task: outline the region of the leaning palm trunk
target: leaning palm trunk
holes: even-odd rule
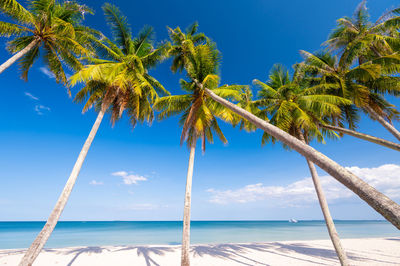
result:
[[[247,120],[256,126],[287,145],[301,154],[306,158],[312,161],[329,174],[356,194],[379,213],[400,230],[400,206],[389,198],[359,178],[349,171],[321,153],[280,129],[261,119],[247,111],[220,97],[207,88],[204,88],[205,92],[213,99]],[[200,88],[204,87],[199,83]]]
[[[28,45],[20,51],[18,52],[0,66],[0,74],[14,63],[34,48],[34,47],[39,41],[40,40],[36,39],[33,41]]]
[[[45,225],[42,230],[26,252],[19,265],[20,266],[31,266],[43,248],[55,227],[72,191],[72,190],[77,178],[89,149],[94,138],[100,125],[104,115],[104,110],[100,110],[100,111],[95,122],[74,166],[69,178],[57,202]]]
[[[339,236],[337,232],[332,218],[330,212],[320,181],[319,177],[314,164],[310,160],[306,159],[312,178],[313,182],[319,202],[327,227],[328,231],[330,237],[334,247],[337,255],[342,266],[349,266],[350,264],[348,260],[347,256],[341,244]],[[308,145],[305,140],[303,133],[299,129],[299,137],[302,142]]]
[[[309,167],[313,182],[318,198],[321,209],[324,216],[325,222],[327,226],[328,232],[334,247],[337,255],[342,266],[349,266],[350,264],[348,260],[347,256],[341,244],[341,242],[330,213],[328,205],[324,194],[320,182],[315,166],[310,160],[306,159]]]
[[[393,125],[388,122],[380,115],[374,111],[371,107],[367,106],[366,106],[362,108],[367,111],[371,116],[373,118],[376,120],[384,127],[394,136],[400,141],[400,133]]]
[[[193,175],[194,159],[195,153],[196,141],[193,141],[190,148],[190,152],[188,169],[187,174],[186,187],[184,205],[183,227],[182,244],[181,262],[181,266],[189,266],[190,264],[189,252],[190,244],[190,221],[191,201],[192,179]]]
[[[400,144],[395,143],[384,139],[379,138],[366,134],[362,133],[352,130],[340,127],[333,126],[329,125],[321,125],[321,127],[327,129],[335,131],[355,137],[386,147],[398,151],[400,151]]]

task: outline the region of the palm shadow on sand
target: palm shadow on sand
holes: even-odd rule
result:
[[[169,247],[162,247],[142,246],[136,246],[132,247],[125,247],[114,251],[114,252],[118,251],[131,250],[137,249],[137,255],[139,256],[143,256],[145,260],[146,264],[146,266],[161,266],[151,257],[155,255],[160,256],[164,256],[166,252],[173,252],[175,248]]]
[[[309,246],[305,244],[297,243],[288,244],[280,243],[273,243],[278,246],[278,250],[282,252],[293,251],[297,253],[304,254],[322,259],[328,259],[332,261],[338,261],[336,253],[333,249],[317,248]],[[381,260],[377,259],[370,259],[372,258],[366,259],[363,255],[347,251],[346,251],[348,258],[354,261],[361,261],[366,262],[368,261],[374,264],[383,263],[394,263],[390,261]]]
[[[300,258],[294,255],[302,254],[320,259],[325,263],[320,262],[317,264],[324,265],[332,265],[332,263],[339,263],[336,253],[333,249],[318,248],[299,243],[292,243],[288,244],[275,242],[276,243],[262,243],[240,244],[198,245],[191,248],[195,256],[202,256],[207,255],[224,259],[227,259],[242,265],[270,265],[266,262],[258,261],[245,255],[249,252],[256,251],[270,253],[275,255],[282,256],[304,262],[315,264],[315,261],[304,258]],[[346,252],[350,260],[357,261],[369,261],[374,264],[381,263],[392,263],[394,262],[375,259],[368,259],[358,254],[351,252]]]
[[[72,259],[67,265],[67,266],[71,266],[80,255],[86,253],[90,254],[91,253],[97,253],[97,254],[101,253],[105,250],[106,251],[108,251],[108,249],[103,247],[79,247],[81,248],[77,248],[70,250],[69,250],[64,253],[68,255],[71,254],[75,254],[75,255]]]
[[[242,265],[254,265],[254,264],[266,266],[269,264],[253,259],[243,254],[247,253],[246,247],[243,247],[243,245],[233,244],[219,244],[215,245],[197,245],[192,247],[191,251],[195,257],[198,256],[202,257],[202,256],[206,255],[223,259],[227,259]]]

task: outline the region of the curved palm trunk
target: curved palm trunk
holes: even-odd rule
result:
[[[243,109],[217,95],[207,88],[204,88],[205,92],[213,99],[247,120],[256,126],[292,148],[317,165],[341,183],[351,190],[390,222],[400,230],[400,206],[389,198],[359,178],[349,171],[321,153],[280,129],[263,120]],[[199,83],[200,88],[204,87]]]
[[[329,125],[319,125],[322,127],[326,129],[332,130],[345,134],[374,143],[397,151],[400,151],[400,144],[395,143],[384,139],[379,138],[366,134],[362,133],[352,130],[340,127],[333,126]]]
[[[20,262],[19,266],[31,266],[43,248],[55,227],[71,193],[76,180],[89,149],[94,138],[100,125],[104,115],[104,111],[102,109],[98,114],[97,118],[83,147],[74,166],[69,178],[58,200],[45,225],[42,230],[31,245]]]
[[[36,39],[33,41],[23,49],[15,54],[9,59],[1,65],[0,66],[0,74],[14,63],[30,51],[31,49],[40,41]]]
[[[372,117],[376,120],[384,127],[394,136],[400,141],[400,132],[392,125],[388,122],[381,116],[377,113],[370,107],[368,106],[366,106],[362,108],[367,111],[371,116]]]
[[[197,141],[193,141],[190,150],[189,162],[187,174],[186,187],[184,205],[183,228],[182,243],[181,262],[181,266],[189,266],[190,264],[189,252],[190,244],[190,221],[191,199],[192,182],[194,162],[196,142]]]
[[[339,236],[337,232],[332,218],[329,209],[326,199],[321,186],[319,177],[316,170],[315,166],[310,160],[306,159],[309,167],[313,182],[318,198],[321,209],[324,216],[328,231],[330,237],[338,257],[342,266],[346,266],[350,265],[346,254],[341,244]]]
[[[328,232],[334,247],[337,255],[342,266],[349,266],[350,264],[348,260],[347,256],[341,244],[339,236],[337,232],[332,218],[330,212],[325,195],[324,194],[320,180],[314,164],[310,160],[306,159],[312,178],[315,189],[324,218],[327,226]],[[308,145],[305,139],[303,134],[300,129],[298,129],[299,137],[302,142]]]

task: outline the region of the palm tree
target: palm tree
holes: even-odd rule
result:
[[[258,128],[269,134],[289,147],[295,150],[314,163],[352,191],[400,230],[400,206],[385,195],[381,193],[346,169],[318,151],[282,130],[274,126],[246,110],[238,106],[218,95],[197,80],[193,80],[200,90],[203,90],[210,98],[219,103]],[[186,68],[192,64],[191,54],[193,45],[188,44],[180,51],[185,54],[187,58],[184,63]],[[173,32],[169,34],[175,34]]]
[[[266,132],[292,149],[293,149],[314,163],[352,191],[397,228],[400,229],[400,206],[392,200],[383,194],[337,163],[323,154],[277,127],[221,97],[205,86],[198,82],[196,84],[212,99],[253,124],[258,128]]]
[[[9,52],[15,53],[13,56],[0,66],[0,73],[19,60],[23,79],[27,80],[29,70],[33,64],[39,57],[39,51],[41,47],[44,51],[43,61],[54,75],[57,82],[61,82],[67,85],[67,78],[62,63],[65,62],[68,66],[74,70],[78,70],[82,66],[76,56],[86,56],[90,54],[89,46],[86,45],[86,40],[90,30],[80,25],[85,13],[93,13],[90,9],[84,5],[80,5],[73,1],[67,1],[59,3],[54,0],[29,0],[29,5],[27,10],[15,0],[4,0],[0,2],[0,11],[12,19],[13,23],[0,21],[0,36],[13,37],[15,38],[8,42],[7,48]]]
[[[66,204],[91,144],[96,134],[104,115],[108,109],[111,113],[111,120],[113,124],[127,108],[132,125],[145,121],[151,122],[154,116],[151,106],[158,97],[158,93],[169,94],[156,79],[148,74],[148,70],[164,59],[166,50],[165,44],[155,48],[151,40],[154,31],[148,27],[139,33],[138,37],[133,38],[125,17],[121,14],[118,8],[107,3],[102,7],[113,34],[114,42],[106,38],[97,42],[98,53],[103,55],[105,59],[86,59],[94,64],[87,65],[71,77],[71,81],[74,86],[78,81],[86,84],[76,96],[75,100],[79,102],[87,99],[83,112],[95,105],[99,112],[96,120],[72,170],[71,174],[55,207],[49,217],[46,224],[24,256],[19,265],[31,265],[39,254],[55,227]]]
[[[345,134],[359,138],[397,151],[400,151],[400,144],[398,144],[393,142],[356,131],[336,126],[326,123],[322,123],[318,125],[321,128],[338,132],[341,136]],[[237,105],[253,114],[262,119],[269,121],[266,114],[259,109],[256,102],[251,98],[253,98],[251,90],[248,88],[245,89],[247,90],[242,93],[242,98]],[[250,123],[246,120],[239,118],[236,124],[240,123],[240,129],[244,129],[247,131],[253,131],[257,129],[254,125]],[[266,136],[262,140],[262,144],[265,144],[267,135],[263,135]]]
[[[322,117],[328,115],[337,114],[338,116],[341,112],[339,105],[351,104],[350,101],[340,97],[331,95],[325,95],[317,90],[319,88],[312,87],[308,87],[300,81],[290,79],[289,72],[282,66],[278,64],[272,68],[267,84],[255,79],[253,83],[259,87],[259,99],[254,103],[267,113],[271,115],[270,123],[290,134],[308,145],[314,138],[323,143],[323,135],[317,126],[321,123],[324,123]],[[312,178],[322,212],[324,216],[327,227],[330,237],[339,259],[342,265],[349,265],[348,259],[342,246],[332,218],[329,209],[315,166],[310,160],[306,159]],[[263,144],[269,141],[275,142],[275,138],[264,132],[262,140]],[[333,135],[326,132],[329,136]]]
[[[366,6],[366,1],[364,0],[357,7],[352,18],[347,17],[341,18],[337,21],[338,25],[333,31],[325,43],[330,49],[336,52],[340,55],[340,59],[337,63],[338,68],[347,69],[356,61],[361,65],[370,61],[376,64],[382,64],[383,67],[382,72],[383,76],[379,76],[369,83],[369,89],[375,93],[382,94],[388,93],[390,94],[399,95],[400,87],[400,78],[397,76],[390,76],[390,74],[397,74],[400,70],[400,57],[397,55],[400,50],[400,40],[399,36],[400,22],[400,8],[394,9],[384,13],[377,21],[373,23],[369,21],[369,15]],[[375,120],[379,122],[400,141],[400,133],[391,125],[387,122],[387,118],[372,106],[366,105],[364,109]],[[361,138],[366,137],[351,131],[351,134]]]
[[[190,152],[186,183],[186,187],[184,205],[183,226],[181,266],[190,266],[189,250],[190,246],[190,224],[191,194],[194,160],[196,145],[199,138],[202,143],[202,151],[205,152],[206,141],[213,143],[213,133],[215,133],[223,143],[228,143],[218,124],[217,118],[232,123],[236,117],[231,112],[218,103],[211,100],[196,84],[196,80],[200,81],[202,85],[211,88],[216,94],[227,98],[238,99],[240,95],[240,89],[244,86],[237,86],[235,85],[218,87],[219,78],[217,74],[219,63],[219,53],[208,39],[205,43],[198,42],[195,46],[191,40],[188,44],[175,37],[174,33],[178,32],[183,35],[179,28],[174,30],[170,30],[170,34],[173,45],[170,50],[171,54],[175,55],[173,63],[172,70],[186,69],[189,81],[181,79],[180,83],[182,88],[188,94],[162,97],[158,100],[154,106],[155,109],[161,111],[158,117],[162,119],[169,117],[173,115],[182,114],[180,121],[182,126],[181,145],[186,141]],[[190,33],[193,33],[193,28],[197,28],[197,24],[193,25],[188,29],[189,36],[184,36],[185,41],[191,38]],[[188,53],[183,45],[190,45],[191,52]],[[176,51],[181,51],[181,53],[176,53]]]
[[[167,27],[171,40],[175,45],[169,49],[169,54],[173,57],[173,61],[171,67],[172,72],[174,73],[183,71],[185,67],[185,63],[187,59],[188,51],[193,52],[194,47],[205,42],[207,38],[204,34],[197,32],[198,28],[198,24],[199,23],[195,22],[187,28],[185,32],[184,32],[178,27],[174,29]]]
[[[324,44],[341,55],[341,65],[351,65],[356,59],[360,65],[372,59],[386,55],[391,55],[400,50],[399,28],[400,30],[400,7],[386,12],[374,23],[370,22],[365,0],[363,0],[357,7],[354,12],[353,17],[344,17],[337,20],[337,26],[330,35],[328,39]]]
[[[393,61],[400,63],[400,57],[396,56],[383,56],[364,63],[353,68],[349,68],[345,64],[341,64],[342,60],[325,51],[313,54],[302,50],[301,53],[305,58],[305,62],[298,64],[299,68],[298,75],[304,78],[308,76],[315,82],[326,87],[328,92],[351,100],[355,105],[342,107],[344,116],[341,120],[347,120],[350,128],[354,128],[357,119],[354,119],[357,112],[356,107],[369,114],[372,119],[376,120],[400,141],[400,132],[389,122],[399,119],[399,113],[394,106],[385,100],[382,94],[387,93],[393,93],[397,94],[400,90],[400,82],[398,87],[388,89],[387,85],[399,82],[399,78],[384,74],[393,71]],[[340,123],[336,117],[333,123]]]

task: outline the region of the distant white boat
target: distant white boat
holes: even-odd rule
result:
[[[290,219],[289,222],[292,223],[297,223],[298,221],[294,219]]]

